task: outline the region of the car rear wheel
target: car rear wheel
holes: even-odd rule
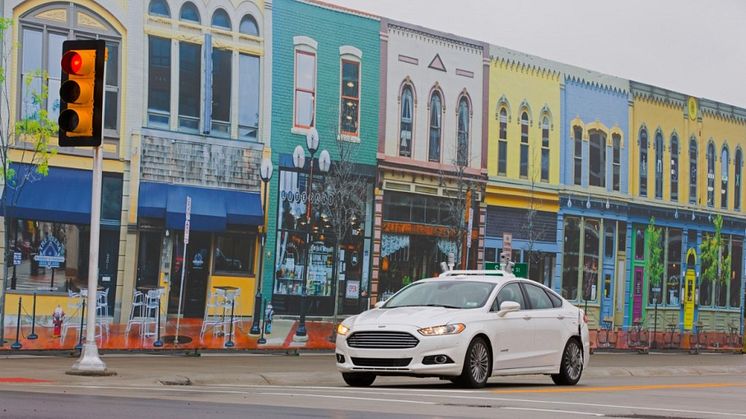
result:
[[[550,376],[556,385],[574,385],[578,383],[581,377],[583,369],[583,352],[580,343],[575,339],[571,339],[566,345],[562,357],[559,374],[554,374]]]
[[[376,378],[376,374],[366,373],[341,373],[344,380],[349,386],[356,387],[366,387],[370,386],[374,382]]]
[[[480,388],[485,386],[490,373],[490,369],[492,364],[491,357],[486,340],[480,337],[476,337],[470,344],[467,350],[461,375],[452,381],[461,386],[471,388]]]

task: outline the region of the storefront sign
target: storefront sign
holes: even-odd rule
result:
[[[14,252],[13,255],[13,264],[16,265],[20,265],[22,262],[22,253],[18,252]]]
[[[65,254],[64,247],[54,236],[47,235],[40,245],[39,252],[40,253],[33,257],[38,262],[41,267],[50,268],[59,268],[65,260],[64,255]]]
[[[415,235],[449,238],[453,235],[453,231],[449,228],[444,226],[437,226],[421,224],[415,224],[391,222],[384,222],[382,228],[382,232],[392,234]],[[478,232],[474,229],[471,235],[473,240],[478,237]]]
[[[309,195],[305,192],[280,191],[280,200],[285,201],[299,203],[306,203],[308,196]],[[321,203],[324,205],[329,205],[332,201],[331,195],[325,192],[312,192],[311,195],[311,202]]]
[[[360,285],[360,281],[347,281],[347,283],[345,297],[349,299],[356,299],[359,297]]]
[[[684,330],[692,330],[694,321],[695,298],[696,292],[695,286],[696,282],[696,275],[695,270],[690,268],[686,270],[685,279],[684,313]]]

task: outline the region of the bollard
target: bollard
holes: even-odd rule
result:
[[[82,309],[81,320],[80,325],[79,340],[78,344],[76,345],[74,349],[80,351],[82,350],[83,331],[85,315],[86,305],[86,299],[83,299],[82,304]]]
[[[225,347],[230,348],[235,346],[235,344],[232,340],[233,330],[234,308],[235,300],[235,294],[234,294],[231,301],[231,309],[230,324],[228,341],[225,343]]]
[[[35,322],[36,306],[37,294],[38,293],[34,292],[33,297],[32,321],[32,327],[31,332],[27,337],[27,339],[32,340],[34,340],[38,338],[38,336],[35,332]]]
[[[22,306],[22,299],[23,298],[19,297],[18,305],[17,324],[16,334],[16,338],[15,342],[11,345],[11,349],[16,350],[22,349],[22,345],[19,341],[20,329],[21,310]]]
[[[259,344],[264,344],[268,343],[265,337],[265,325],[261,323],[261,332],[260,330],[261,335],[258,341],[256,342]],[[260,304],[260,312],[264,313],[264,309],[265,305],[263,300]],[[264,322],[266,322],[266,317],[265,315]]]
[[[160,329],[161,307],[161,300],[159,295],[158,303],[158,307],[157,328],[157,338],[155,342],[153,344],[154,347],[161,347],[163,346],[163,342],[161,339]]]

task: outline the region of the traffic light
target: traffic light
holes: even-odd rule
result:
[[[59,145],[63,147],[88,146],[96,147],[102,144],[102,124],[104,81],[104,70],[106,50],[105,41],[101,40],[73,40],[63,42],[63,53],[61,61],[62,84],[59,91],[61,107],[58,121],[59,129]]]

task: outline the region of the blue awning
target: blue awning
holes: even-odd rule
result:
[[[92,176],[92,171],[53,167],[49,167],[48,176],[41,175],[35,172],[35,166],[23,164],[11,164],[11,168],[16,172],[14,180],[9,183],[5,189],[3,199],[7,199],[8,213],[12,217],[42,221],[76,224],[90,224]],[[24,178],[30,179],[23,182]]]
[[[170,229],[183,229],[185,219],[186,197],[190,195],[192,202],[191,218],[190,225],[192,230],[217,232],[226,230],[227,225],[248,225],[255,226],[263,224],[263,214],[259,194],[232,190],[204,188],[200,187],[147,182],[141,182],[139,192],[138,214],[142,217],[165,218],[166,227]]]

